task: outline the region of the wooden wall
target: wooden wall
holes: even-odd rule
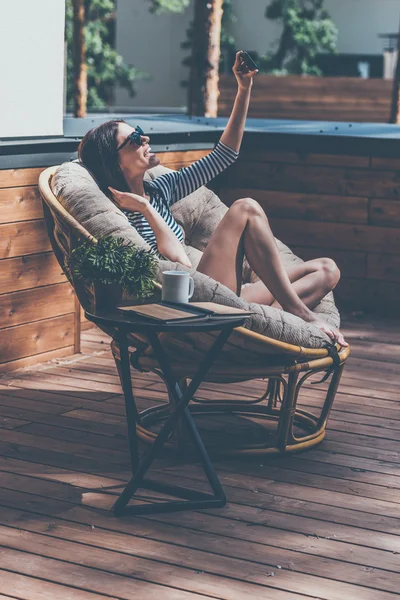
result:
[[[79,326],[79,313],[76,309],[73,291],[62,272],[52,252],[43,220],[41,201],[37,186],[38,177],[42,169],[38,168],[27,168],[15,170],[0,170],[0,372],[33,364],[79,351],[79,337],[77,330]]]
[[[397,316],[400,292],[400,160],[374,157],[261,151],[244,149],[237,163],[216,180],[220,196],[228,205],[238,198],[249,196],[258,200],[266,210],[275,234],[305,260],[327,255],[336,260],[342,272],[342,278],[335,295],[340,306],[350,309]],[[43,220],[41,202],[37,187],[38,176],[42,169],[0,170],[0,372],[21,367],[79,351],[80,312],[71,289],[51,250]],[[207,154],[209,150],[159,153],[162,164],[175,169],[188,165]]]
[[[353,310],[362,310],[377,314],[398,316],[400,289],[400,159],[387,159],[374,157],[321,154],[302,155],[297,153],[248,150],[243,152],[234,167],[229,169],[218,180],[220,197],[229,205],[236,199],[242,197],[252,197],[259,201],[268,215],[274,234],[305,260],[325,256],[333,258],[341,268],[342,278],[336,290],[336,297],[340,306]]]
[[[176,170],[187,166],[207,155],[212,150],[185,150],[187,151],[164,152],[158,152],[157,155],[160,160],[161,165]]]
[[[77,303],[72,289],[62,272],[52,252],[43,219],[42,204],[37,185],[38,177],[43,168],[25,168],[27,169],[0,170],[0,373],[80,351],[80,330],[92,327],[92,323],[87,321]],[[176,169],[186,166],[207,154],[209,150],[188,151],[159,153],[163,165]]]
[[[288,76],[280,77],[268,75],[258,75],[254,83],[249,111],[249,117],[277,119],[290,119],[387,123],[389,121],[392,87],[392,81],[380,79],[306,77],[296,76]],[[237,87],[236,81],[233,76],[223,74],[220,78],[219,116],[228,116],[231,110]]]

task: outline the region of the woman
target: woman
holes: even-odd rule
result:
[[[239,51],[232,69],[238,84],[238,90],[230,118],[217,146],[210,154],[186,168],[166,174],[151,181],[144,181],[144,172],[160,163],[149,145],[150,138],[139,128],[134,129],[122,120],[110,121],[88,132],[79,146],[79,157],[83,165],[93,174],[100,186],[115,202],[157,255],[188,267],[192,266],[182,244],[183,238],[181,229],[172,216],[169,206],[208,182],[236,160],[242,140],[253,78],[257,71],[249,71]],[[323,321],[311,310],[339,282],[340,274],[334,262],[327,258],[312,260],[285,270],[266,215],[258,203],[249,197],[235,201],[217,227],[204,252],[197,269],[223,284],[247,301],[270,305],[283,309],[315,325],[332,339],[347,346],[341,333]],[[241,268],[244,254],[260,281],[241,287]]]

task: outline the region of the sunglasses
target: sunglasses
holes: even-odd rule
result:
[[[134,143],[138,146],[142,146],[142,136],[144,136],[145,135],[142,129],[138,126],[136,126],[135,131],[128,135],[127,137],[121,145],[117,147],[117,153],[129,143]]]

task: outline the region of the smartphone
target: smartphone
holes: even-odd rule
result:
[[[258,68],[257,64],[256,64],[248,53],[247,51],[242,51],[241,54],[242,58],[243,58],[246,65],[249,69],[251,71],[258,70]]]

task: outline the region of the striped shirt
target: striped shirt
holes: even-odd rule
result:
[[[175,234],[182,244],[183,236],[182,229],[175,220],[170,209],[171,205],[193,192],[210,181],[234,162],[238,158],[238,153],[220,141],[210,154],[197,161],[190,166],[176,171],[169,172],[151,181],[144,181],[144,190],[150,197],[149,202],[162,217]],[[132,225],[146,242],[150,245],[151,249],[159,258],[164,258],[158,251],[156,237],[153,231],[144,216],[139,212],[123,211]]]

